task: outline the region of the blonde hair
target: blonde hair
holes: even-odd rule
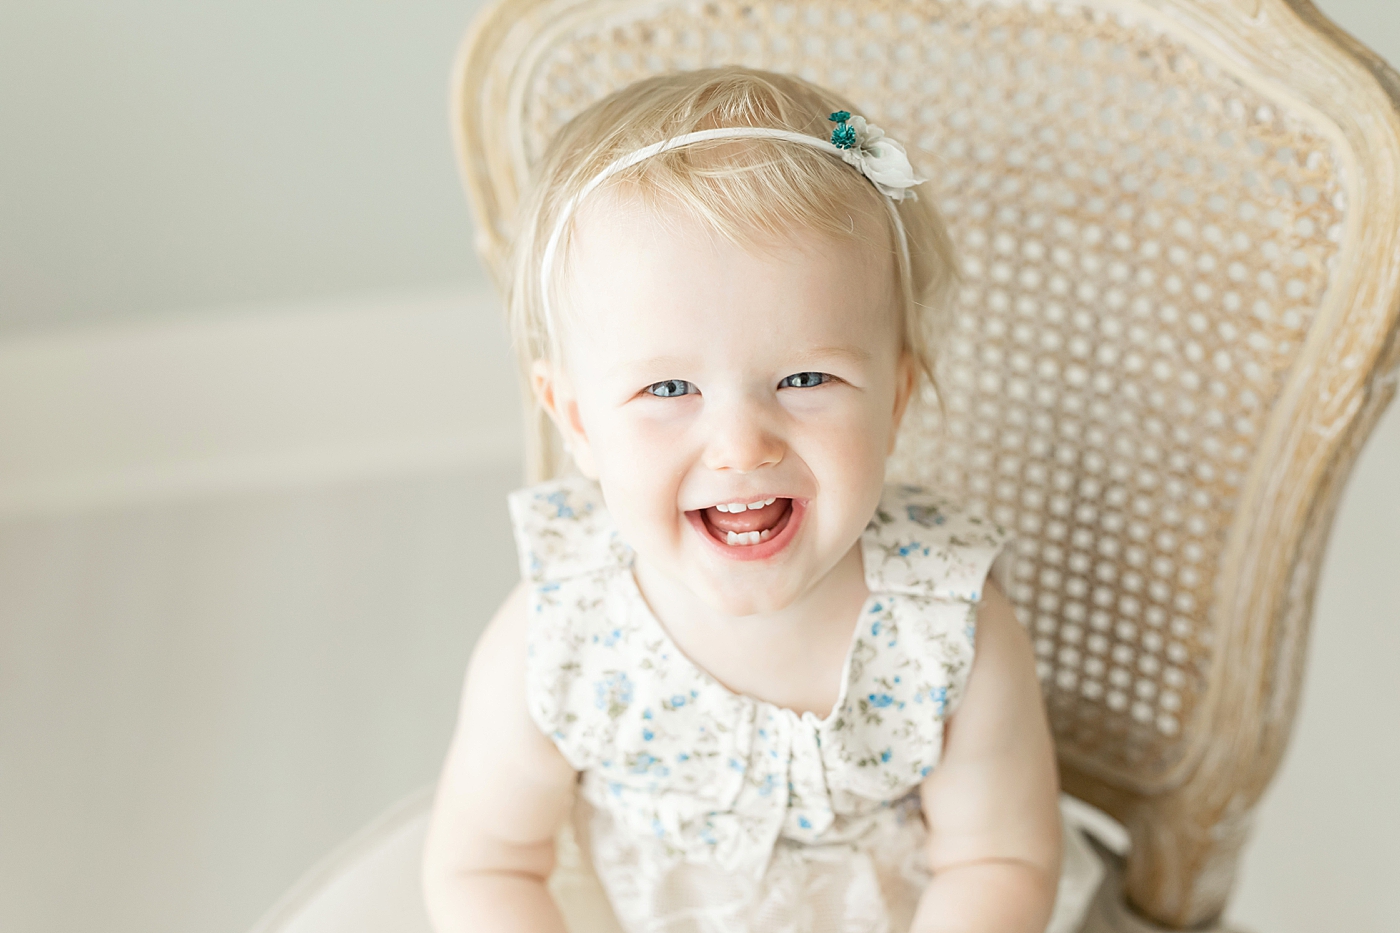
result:
[[[900,254],[897,225],[880,192],[854,167],[806,145],[777,138],[708,141],[662,152],[610,177],[602,187],[625,186],[648,207],[680,207],[729,239],[749,247],[783,239],[797,228],[841,238],[859,237],[854,215],[871,218],[885,233],[885,247],[892,254],[903,345],[913,356],[923,376],[934,385],[934,347],[956,272],[951,242],[928,194],[894,203],[910,251],[907,268]],[[639,81],[593,104],[558,131],[540,163],[518,219],[507,298],[511,335],[525,373],[535,359],[562,360],[558,323],[546,319],[547,309],[565,305],[554,294],[568,267],[569,218],[549,282],[541,274],[546,245],[564,210],[595,177],[616,160],[641,148],[687,133],[713,128],[760,127],[791,131],[826,139],[832,130],[827,115],[839,110],[861,113],[849,100],[796,77],[733,66],[663,75]],[[540,412],[534,411],[541,441],[549,441],[549,430]],[[548,453],[544,464],[531,464],[536,476],[551,473]]]

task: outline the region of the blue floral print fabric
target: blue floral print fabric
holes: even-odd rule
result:
[[[629,931],[752,930],[885,931],[906,929],[927,874],[917,790],[939,763],[945,723],[963,695],[974,654],[976,611],[990,566],[1009,536],[1005,530],[919,487],[889,486],[860,540],[868,593],[849,646],[839,701],[827,717],[801,714],[730,691],[680,653],[642,598],[632,572],[632,551],[619,537],[595,483],[574,476],[515,492],[509,502],[530,601],[527,700],[532,718],[580,775],[576,831],[624,929]]]

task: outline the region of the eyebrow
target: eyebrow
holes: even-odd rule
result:
[[[609,375],[615,375],[620,372],[641,370],[658,371],[681,369],[694,364],[694,358],[674,355],[665,355],[634,361],[626,361],[618,364],[610,369]],[[872,357],[870,353],[862,348],[851,346],[827,346],[800,350],[796,355],[802,358],[815,360],[836,358],[849,360],[859,364],[868,363]]]
[[[623,372],[633,372],[638,370],[649,371],[666,371],[684,368],[694,362],[692,358],[676,356],[659,356],[640,360],[629,360],[618,363],[608,370],[608,376],[614,376]]]
[[[863,348],[850,346],[829,346],[814,348],[804,351],[802,355],[807,357],[822,358],[838,357],[852,360],[859,363],[870,362],[871,354]]]

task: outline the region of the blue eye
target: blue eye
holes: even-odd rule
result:
[[[645,391],[653,396],[665,398],[675,397],[698,393],[697,389],[693,384],[683,380],[676,380],[672,379],[656,383],[647,387]]]
[[[832,378],[829,374],[816,372],[802,372],[785,377],[779,384],[779,388],[811,388],[829,382]]]

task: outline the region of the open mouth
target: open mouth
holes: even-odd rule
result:
[[[801,503],[787,497],[771,497],[746,503],[723,504],[686,513],[697,530],[727,557],[739,559],[762,559],[783,549],[791,538],[801,514]]]
[[[745,504],[721,505],[702,510],[706,528],[714,538],[727,546],[739,547],[752,546],[768,540],[785,525],[791,514],[792,499],[773,497]]]

